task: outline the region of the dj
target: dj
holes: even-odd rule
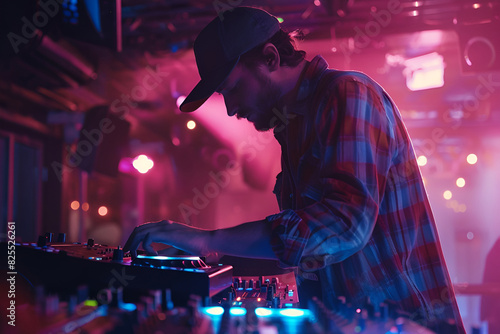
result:
[[[272,129],[282,149],[282,172],[278,175],[275,190],[282,211],[258,221],[244,223],[234,227],[208,231],[166,220],[137,226],[123,248],[134,256],[140,243],[147,252],[154,253],[151,242],[165,243],[194,254],[207,255],[214,252],[248,258],[277,259],[282,267],[294,267],[303,290],[316,291],[326,305],[331,306],[340,295],[353,305],[361,306],[368,300],[375,306],[386,300],[391,300],[412,319],[428,326],[444,321],[455,324],[457,333],[465,333],[440,245],[434,220],[410,140],[398,109],[385,91],[369,77],[361,73],[332,70],[321,56],[316,56],[310,61],[305,60],[305,52],[296,50],[290,35],[282,30],[277,19],[265,11],[248,7],[238,7],[219,16],[209,23],[195,40],[194,51],[201,80],[179,108],[185,112],[196,111],[215,91],[223,95],[228,115],[248,119],[260,132]],[[298,288],[300,299],[310,298]],[[277,112],[283,113],[287,117],[276,117]]]

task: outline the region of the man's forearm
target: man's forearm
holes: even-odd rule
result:
[[[271,232],[270,223],[264,220],[245,223],[234,227],[211,231],[207,246],[209,250],[218,252],[222,254],[242,257],[268,259],[277,259],[272,249],[270,241]]]
[[[141,243],[144,250],[150,254],[157,254],[151,243],[161,243],[168,244],[192,254],[207,256],[216,252],[222,255],[230,255],[242,257],[268,259],[276,259],[270,244],[270,238],[271,232],[270,223],[265,220],[245,223],[234,227],[216,230],[206,230],[190,226],[180,223],[165,220],[154,223],[144,224],[135,228],[124,247],[125,252],[130,250],[132,256],[135,258],[137,249]]]

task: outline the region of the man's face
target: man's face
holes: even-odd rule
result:
[[[259,131],[266,131],[276,126],[276,118],[272,110],[276,106],[281,94],[279,87],[271,80],[269,74],[263,66],[250,69],[243,64],[239,63],[217,91],[223,95],[228,115],[232,116],[236,115],[238,119],[245,118],[254,124],[255,128]]]

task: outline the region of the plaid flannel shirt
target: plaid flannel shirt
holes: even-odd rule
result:
[[[413,319],[428,325],[450,319],[456,323],[457,333],[465,333],[440,245],[434,220],[409,136],[397,107],[385,91],[369,77],[359,72],[330,70],[324,58],[317,56],[307,65],[291,98],[284,103],[285,123],[274,129],[275,136],[282,147],[282,172],[278,175],[275,189],[281,212],[266,218],[272,225],[272,245],[282,267],[298,267],[297,279],[299,283],[312,278],[320,281],[323,301],[331,307],[339,296],[344,296],[350,304],[361,306],[368,299],[376,306],[387,300],[392,300]]]

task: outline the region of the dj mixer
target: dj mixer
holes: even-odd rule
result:
[[[213,333],[227,334],[252,333],[315,333],[320,334],[363,333],[370,334],[409,333],[430,334],[434,332],[402,316],[387,304],[381,307],[382,312],[374,313],[368,309],[355,309],[341,298],[333,310],[326,308],[318,298],[314,298],[306,308],[300,308],[298,290],[293,272],[268,275],[264,272],[257,275],[234,275],[241,273],[249,274],[249,270],[237,270],[228,264],[207,264],[203,258],[189,255],[175,256],[148,256],[140,253],[134,261],[118,247],[97,244],[91,239],[84,243],[51,242],[50,238],[41,237],[37,243],[16,243],[16,268],[18,289],[24,288],[24,298],[19,297],[15,311],[17,320],[15,328],[2,321],[1,333],[25,333],[58,334],[63,333],[118,334],[146,333],[161,334],[192,333],[196,334]],[[0,249],[5,255],[7,245],[2,243]],[[447,333],[446,327],[438,333]],[[1,313],[2,318],[9,315]]]

